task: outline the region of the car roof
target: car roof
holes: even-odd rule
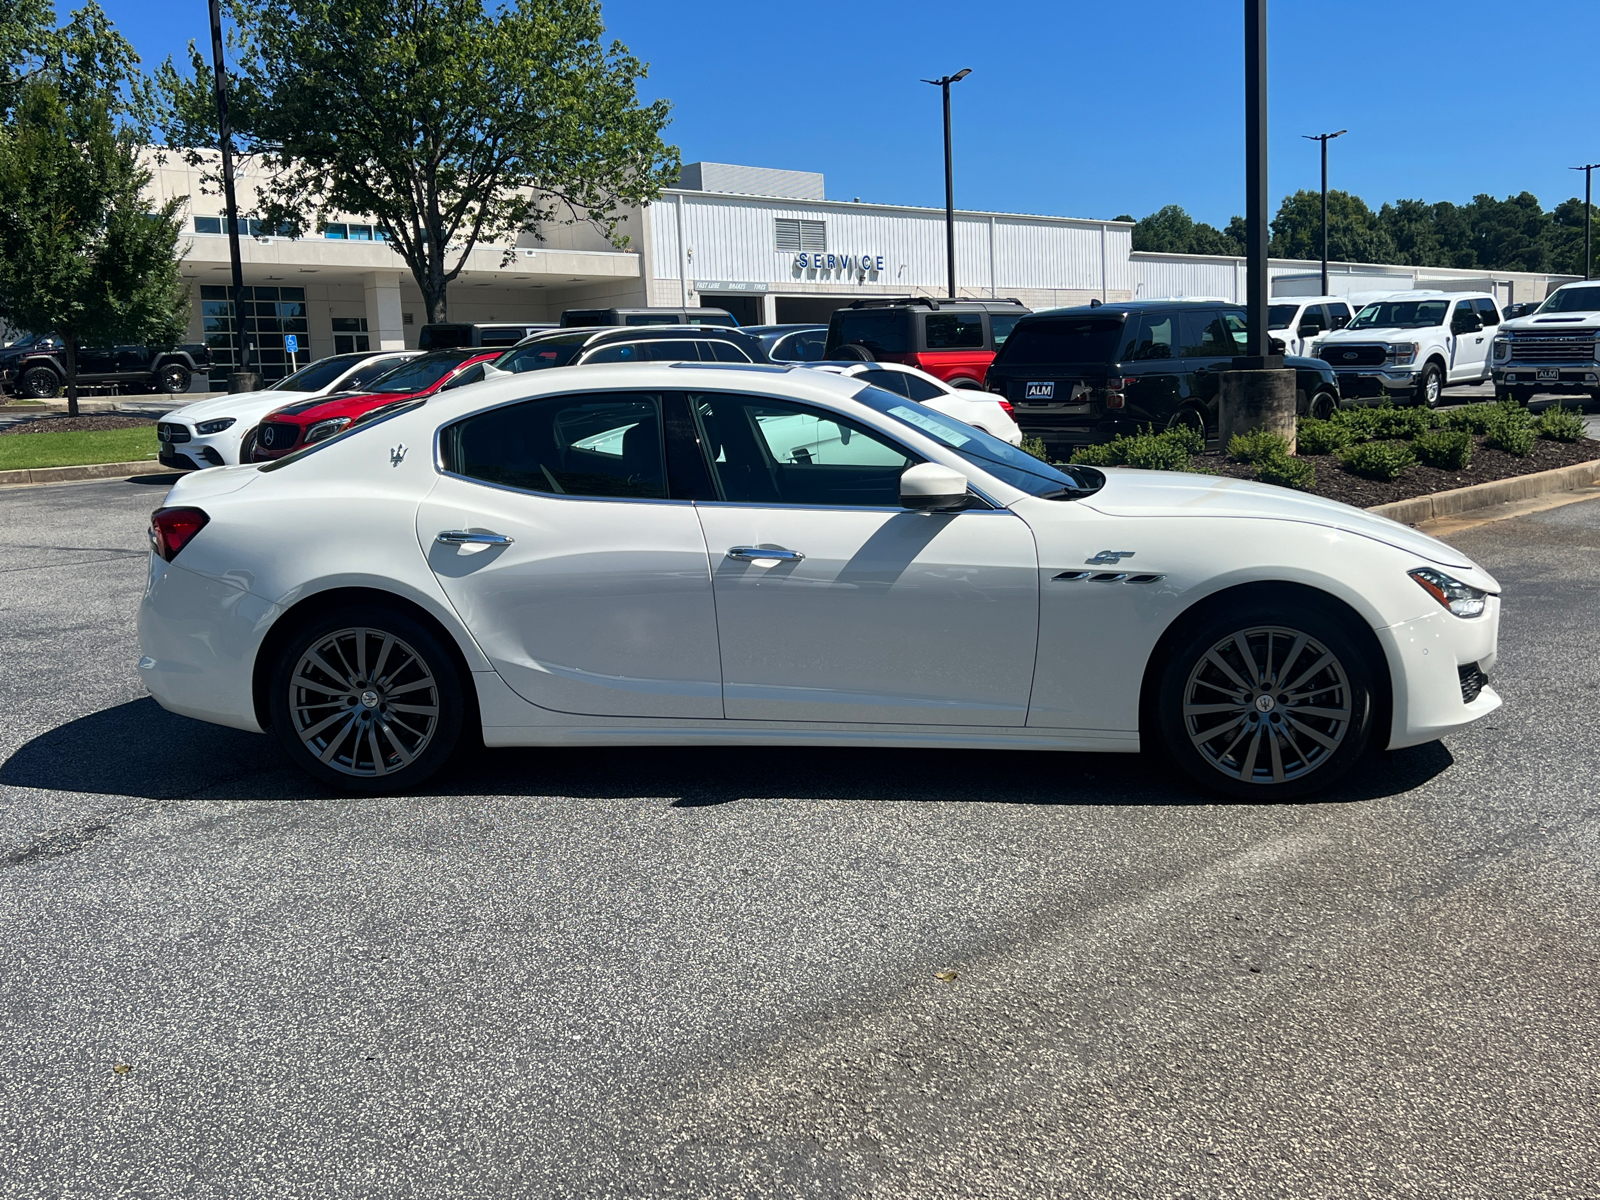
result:
[[[921,311],[968,311],[1009,312],[1026,308],[1021,301],[1013,298],[961,298],[952,300],[917,296],[899,297],[872,297],[859,299],[835,311],[834,315],[856,311],[880,309],[915,308]]]
[[[571,327],[541,331],[531,335],[516,344],[522,346],[555,342],[566,344],[576,343],[590,345],[619,340],[658,340],[666,338],[681,340],[688,336],[736,341],[740,338],[755,340],[752,334],[743,328],[697,325],[609,326]]]

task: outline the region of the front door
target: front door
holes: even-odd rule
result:
[[[444,592],[499,674],[523,699],[550,710],[603,716],[719,718],[723,715],[715,619],[706,549],[692,501],[668,478],[663,447],[663,398],[648,392],[590,392],[525,401],[466,418],[442,432],[441,452],[446,472],[418,510],[418,540]]]
[[[711,559],[727,717],[756,720],[941,725],[1023,726],[1026,718],[1038,622],[1037,553],[1027,524],[1006,510],[987,509],[945,514],[919,514],[899,506],[899,476],[919,458],[885,436],[832,414],[780,399],[707,392],[689,397],[716,471],[720,500],[698,505]]]

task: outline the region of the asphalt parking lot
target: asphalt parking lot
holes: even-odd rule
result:
[[[1600,502],[1583,502],[1455,535],[1506,586],[1497,714],[1448,742],[1382,756],[1333,797],[1275,807],[1215,802],[1132,757],[904,751],[500,751],[478,756],[429,794],[359,801],[323,796],[284,763],[272,741],[166,715],[140,691],[133,617],[145,570],[144,522],[165,491],[154,479],[0,492],[0,1029],[0,1195],[9,1197],[964,1196],[1600,1197],[1600,645],[1593,634],[1600,578]]]

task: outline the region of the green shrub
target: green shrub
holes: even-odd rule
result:
[[[1428,466],[1448,470],[1460,470],[1465,468],[1471,460],[1474,447],[1473,435],[1463,430],[1444,430],[1431,431],[1418,437],[1413,441],[1413,450],[1418,460]]]
[[[1024,437],[1021,446],[1023,451],[1047,463],[1052,461],[1042,436]]]
[[[1373,440],[1378,434],[1378,425],[1382,418],[1378,415],[1383,409],[1370,407],[1353,407],[1337,409],[1329,418],[1328,423],[1349,432],[1351,442]]]
[[[1342,464],[1347,471],[1368,478],[1383,481],[1392,480],[1403,470],[1415,462],[1415,456],[1410,446],[1404,443],[1391,441],[1375,442],[1364,443],[1347,448],[1340,455]]]
[[[1576,442],[1587,436],[1587,429],[1581,414],[1558,405],[1545,411],[1539,421],[1537,428],[1538,436],[1562,442]]]
[[[1348,425],[1331,420],[1319,420],[1311,418],[1301,418],[1297,423],[1297,448],[1299,453],[1307,455],[1323,455],[1335,453],[1355,440],[1355,433]]]
[[[1263,428],[1235,435],[1229,440],[1228,453],[1235,461],[1246,463],[1257,463],[1276,456],[1286,456],[1289,452],[1289,442],[1281,435]]]
[[[1411,439],[1429,431],[1436,426],[1436,413],[1424,407],[1414,407],[1398,408],[1390,406],[1381,406],[1371,410],[1375,439]]]
[[[1516,416],[1498,415],[1488,428],[1485,439],[1487,445],[1519,457],[1531,455],[1539,435],[1518,405]]]
[[[1256,479],[1261,482],[1302,490],[1309,490],[1315,485],[1315,470],[1313,464],[1285,453],[1281,453],[1258,460],[1256,464]]]
[[[1082,448],[1073,454],[1071,462],[1096,466],[1113,466],[1124,465],[1145,469],[1175,471],[1188,470],[1190,458],[1204,449],[1204,438],[1198,431],[1183,427],[1156,432],[1148,426],[1143,432],[1119,437],[1108,443]]]
[[[1464,431],[1476,435],[1484,435],[1501,410],[1497,404],[1482,403],[1464,406],[1440,415],[1440,424],[1443,428]]]

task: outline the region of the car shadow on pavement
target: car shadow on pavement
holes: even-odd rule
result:
[[[681,809],[703,808],[748,799],[1005,803],[1039,805],[1180,805],[1238,803],[1202,790],[1151,756],[1027,751],[733,746],[465,750],[423,787],[426,794],[603,798],[662,797]],[[294,769],[273,738],[216,726],[168,713],[148,697],[91,714],[33,738],[0,765],[0,785],[167,800],[189,798],[228,801],[300,800],[332,794]],[[1448,769],[1455,760],[1440,742],[1372,756],[1340,785],[1313,802],[1350,803],[1396,795],[1423,785]]]

